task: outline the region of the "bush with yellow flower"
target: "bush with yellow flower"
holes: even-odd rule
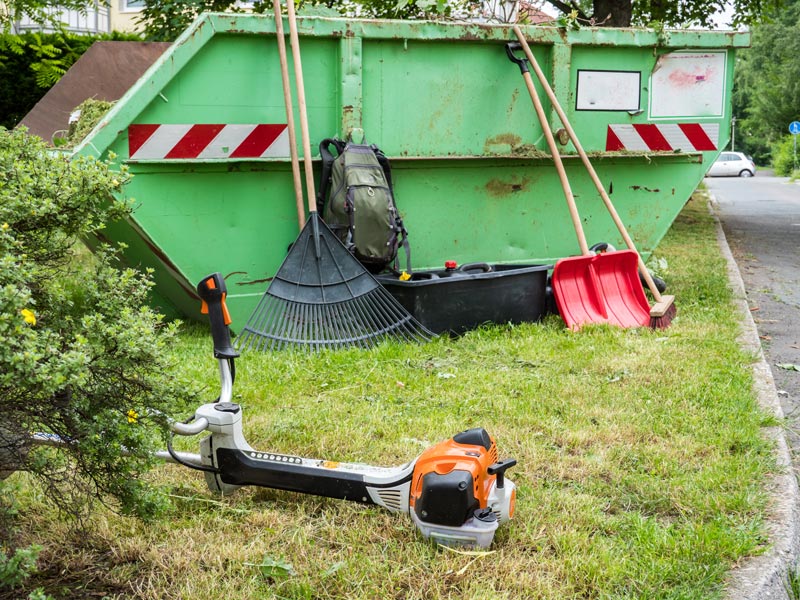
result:
[[[23,132],[0,130],[0,356],[0,406],[5,417],[0,425],[0,478],[16,470],[27,470],[45,484],[46,495],[64,509],[79,510],[74,498],[99,499],[115,504],[123,512],[152,517],[165,504],[164,497],[145,483],[141,477],[152,464],[151,452],[162,445],[166,429],[165,415],[185,408],[186,387],[172,375],[166,348],[175,330],[145,304],[151,282],[148,275],[119,265],[113,249],[100,247],[92,260],[75,260],[76,241],[100,230],[108,221],[126,217],[132,206],[119,195],[129,177],[125,171],[110,172],[106,162],[54,153],[40,140]],[[59,436],[65,443],[61,449],[33,446],[28,442],[33,431]]]

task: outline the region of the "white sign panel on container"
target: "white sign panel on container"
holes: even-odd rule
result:
[[[613,71],[591,70],[578,70],[576,110],[625,111],[637,111],[640,107],[641,72],[637,71]]]
[[[727,53],[712,51],[682,51],[665,54],[659,57],[650,79],[650,99],[649,114],[650,118],[681,118],[685,117],[698,118],[720,118],[724,116],[724,109]]]

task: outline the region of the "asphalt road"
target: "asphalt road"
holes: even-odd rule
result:
[[[781,404],[789,426],[788,440],[796,460],[800,457],[800,184],[792,183],[786,178],[773,176],[770,172],[760,172],[753,178],[707,178],[705,182],[716,201],[716,208],[725,234],[744,281],[748,303],[757,327],[767,361],[772,371]]]

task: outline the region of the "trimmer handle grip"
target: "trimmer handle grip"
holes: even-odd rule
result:
[[[202,301],[201,313],[209,315],[212,337],[214,345],[214,357],[220,359],[231,359],[240,356],[232,346],[229,326],[231,319],[226,304],[226,297],[227,291],[225,283],[220,273],[213,273],[200,281],[197,286],[197,291]]]
[[[519,67],[522,74],[528,73],[529,71],[527,57],[517,57],[514,52],[521,49],[519,42],[510,42],[505,45],[506,52],[510,60],[515,63]]]
[[[496,475],[496,487],[500,489],[504,488],[505,471],[517,464],[516,459],[504,459],[488,467],[487,471],[489,475]]]

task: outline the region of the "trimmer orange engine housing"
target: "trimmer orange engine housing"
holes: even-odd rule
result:
[[[459,433],[452,438],[430,448],[421,454],[416,462],[411,484],[410,505],[421,521],[457,527],[462,525],[479,509],[497,510],[490,500],[496,488],[503,488],[505,470],[517,463],[513,460],[498,462],[498,453],[494,439],[482,427]],[[506,514],[496,514],[497,519],[504,521],[512,517],[515,498],[511,498],[503,510]]]

